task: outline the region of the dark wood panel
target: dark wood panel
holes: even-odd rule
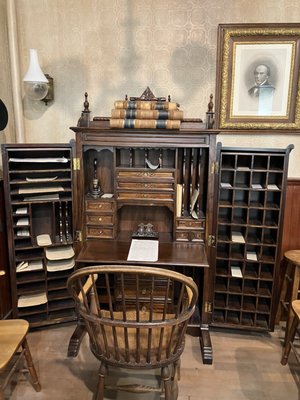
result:
[[[286,204],[285,209],[283,229],[282,250],[282,255],[286,250],[300,249],[300,179],[288,179],[287,189],[286,194]]]
[[[4,204],[3,187],[3,182],[4,181],[0,180],[0,319],[2,319],[9,315],[11,311],[11,294],[10,289],[9,268],[7,246],[7,242],[6,225]]]

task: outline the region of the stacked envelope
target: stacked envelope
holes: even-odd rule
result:
[[[73,268],[75,264],[74,255],[74,251],[72,246],[62,246],[58,247],[50,247],[46,249],[47,267],[47,271],[50,272],[54,272],[58,271],[67,270]]]

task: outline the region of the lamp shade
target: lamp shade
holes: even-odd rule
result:
[[[30,54],[30,62],[28,70],[23,80],[25,82],[41,82],[48,83],[48,81],[46,77],[43,73],[40,67],[38,59],[37,50],[35,49],[31,49],[29,50]]]
[[[29,98],[33,100],[40,100],[44,98],[47,94],[48,90],[48,81],[46,77],[43,73],[40,67],[38,59],[37,50],[35,49],[30,49],[30,62],[28,70],[23,80],[25,85],[25,90]]]

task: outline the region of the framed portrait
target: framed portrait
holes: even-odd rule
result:
[[[218,28],[217,76],[216,89],[216,128],[234,130],[264,129],[275,130],[300,130],[300,74],[299,70],[300,64],[300,24],[221,24]]]

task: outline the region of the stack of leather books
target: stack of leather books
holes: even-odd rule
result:
[[[157,99],[146,100],[138,98],[130,98],[130,100],[118,100],[114,102],[114,108],[111,112],[110,124],[110,128],[149,129],[180,129],[180,125],[183,118],[183,111],[179,109],[179,104],[174,102]]]

